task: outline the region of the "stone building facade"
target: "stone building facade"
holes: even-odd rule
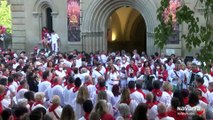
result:
[[[148,54],[152,54],[157,51],[157,52],[164,52],[168,54],[174,53],[180,56],[193,55],[199,50],[195,49],[191,52],[187,52],[181,39],[178,44],[170,44],[166,45],[163,51],[160,51],[154,44],[154,29],[158,24],[156,16],[156,11],[160,4],[160,0],[81,0],[80,3],[81,8],[80,12],[81,30],[81,37],[80,41],[76,42],[68,42],[67,19],[67,0],[10,0],[11,7],[12,13],[12,31],[13,43],[12,48],[16,51],[20,51],[25,50],[29,52],[32,51],[34,46],[38,46],[40,42],[41,38],[41,31],[42,27],[47,25],[46,19],[47,8],[51,8],[52,23],[52,27],[58,34],[60,36],[62,45],[61,48],[62,51],[70,51],[76,49],[81,51],[82,50],[89,52],[94,52],[98,50],[107,50],[108,43],[107,40],[107,24],[109,16],[115,11],[121,7],[126,6],[136,9],[143,17],[146,25],[146,51]],[[200,0],[184,0],[184,4],[186,4],[191,7],[195,11],[195,15],[200,17],[201,24],[205,24],[202,9],[203,9],[202,4],[198,2]],[[187,25],[185,24],[180,25],[179,34],[180,35],[187,32]]]

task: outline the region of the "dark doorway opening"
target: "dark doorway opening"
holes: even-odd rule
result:
[[[52,31],[53,29],[52,15],[52,10],[49,6],[47,9],[46,7],[46,26],[48,29],[48,30]]]

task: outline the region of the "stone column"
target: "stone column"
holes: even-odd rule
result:
[[[150,55],[155,53],[156,52],[160,52],[159,49],[160,48],[157,48],[154,44],[154,33],[148,32],[147,33],[147,38],[146,43],[147,41],[146,45],[147,43],[147,54]]]

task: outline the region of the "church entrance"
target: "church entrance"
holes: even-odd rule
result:
[[[135,49],[137,49],[139,53],[140,52],[145,51],[146,53],[146,24],[144,19],[142,15],[135,9],[131,7],[127,6],[128,7],[121,7],[114,11],[111,15],[108,20],[107,31],[107,45],[108,51],[112,51],[121,50],[123,49],[129,52],[131,52]]]

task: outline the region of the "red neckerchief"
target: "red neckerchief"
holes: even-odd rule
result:
[[[127,100],[122,102],[122,103],[126,103],[128,106],[131,102],[131,99],[129,99]]]
[[[6,92],[3,93],[5,94],[0,95],[0,116],[2,114],[3,110],[2,102],[1,102],[4,98],[6,94]]]
[[[195,69],[191,71],[193,72],[191,73],[197,73],[201,71],[197,69]]]
[[[193,107],[197,105],[190,103],[189,102],[189,106]]]
[[[80,87],[76,87],[76,85],[73,89],[73,91],[74,93],[78,91]]]
[[[56,87],[54,86],[59,85],[59,82],[54,82],[56,83],[52,83],[51,88]]]
[[[211,94],[213,91],[213,89],[208,91],[210,92]]]
[[[132,119],[132,115],[130,114],[126,116],[123,116],[124,119]]]
[[[187,105],[189,100],[189,99],[190,98],[186,97],[184,98],[183,99],[184,105]]]
[[[14,80],[15,83],[16,81],[17,85],[19,85],[19,81],[18,80]]]
[[[56,104],[52,104],[49,109],[49,112],[52,112],[60,105]]]
[[[203,96],[199,99],[202,101],[207,104],[208,104],[208,100],[204,97]]]
[[[72,83],[67,85],[67,89],[69,90],[74,87],[76,86]]]
[[[137,89],[138,92],[142,94],[144,98],[146,98],[146,94],[140,89]]]
[[[205,109],[201,109],[203,110],[197,111],[197,115],[201,116],[201,115],[205,114]]]
[[[133,88],[129,88],[130,92],[130,94],[134,93],[136,90]]]
[[[168,116],[167,113],[161,113],[159,114],[158,115],[159,120],[160,119],[164,118]]]
[[[87,86],[92,85],[92,82],[90,81],[86,82],[83,84]]]
[[[212,72],[211,70],[210,75],[213,76],[213,71]]]
[[[99,91],[105,91],[107,89],[104,87],[98,87],[96,91],[97,95]]]
[[[28,103],[30,106],[30,112],[32,109],[32,107],[34,103],[34,101],[30,100],[32,101],[28,101]]]
[[[203,85],[201,85],[197,88],[199,89],[203,92],[206,93],[207,92],[207,88]]]
[[[95,85],[96,89],[99,89],[99,85],[97,84]]]
[[[39,101],[36,101],[34,104],[34,106],[39,105],[37,104],[43,105],[43,102]]]
[[[20,90],[24,88],[24,87],[25,86],[21,85],[17,88],[17,92],[21,91]]]
[[[146,103],[148,107],[148,109],[150,109],[155,105],[157,104],[153,102],[146,102]]]
[[[85,119],[88,120],[89,120],[89,117],[90,113],[86,112],[84,116]]]
[[[178,70],[177,69],[177,68],[172,69],[175,71],[180,71]]]
[[[159,89],[154,89],[153,88],[152,93],[158,97],[162,96],[162,91]]]
[[[170,95],[172,95],[172,91],[166,90],[164,91],[166,92]]]

